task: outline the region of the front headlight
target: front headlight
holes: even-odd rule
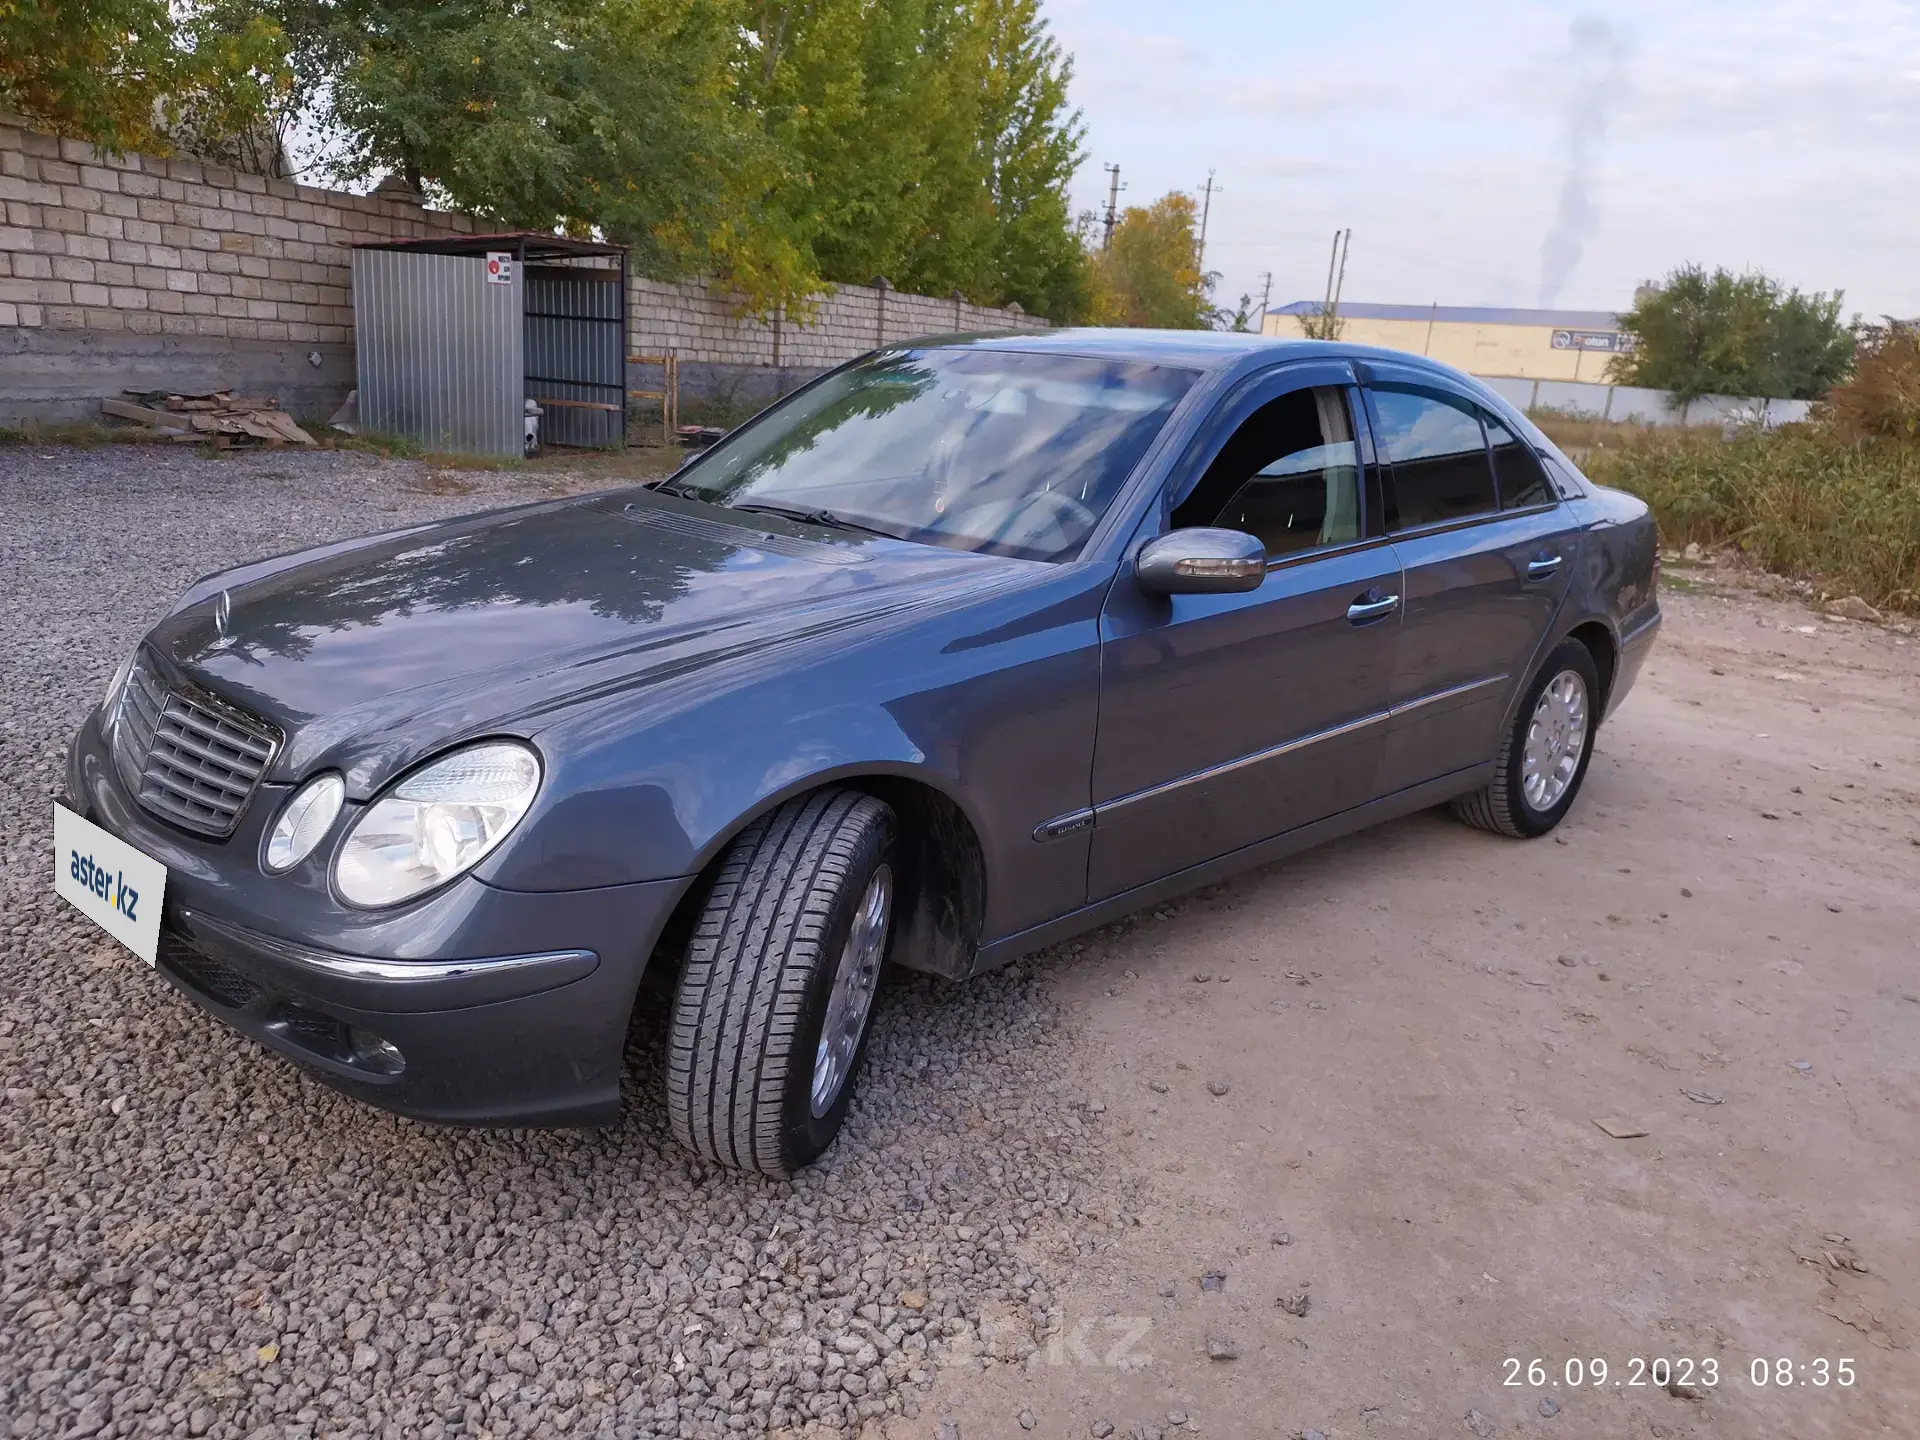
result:
[[[453,752],[406,776],[372,804],[354,825],[335,860],[334,879],[339,895],[352,905],[373,908],[395,905],[426,892],[473,867],[505,838],[531,806],[542,774],[537,754],[524,743],[492,740]]]

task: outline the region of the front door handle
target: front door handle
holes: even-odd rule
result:
[[[1527,579],[1537,581],[1551,577],[1563,563],[1563,556],[1556,554],[1551,556],[1533,559],[1527,566]]]
[[[1380,596],[1377,591],[1368,591],[1351,603],[1347,610],[1347,618],[1351,623],[1360,624],[1383,617],[1397,609],[1400,603],[1400,596],[1396,594]]]

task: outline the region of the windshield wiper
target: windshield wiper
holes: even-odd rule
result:
[[[737,510],[775,515],[807,524],[890,538],[894,538],[885,530],[840,516],[829,509],[787,505],[768,501],[746,501],[731,504],[726,507]]]

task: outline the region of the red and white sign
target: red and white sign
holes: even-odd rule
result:
[[[487,281],[492,284],[511,285],[513,276],[513,255],[508,252],[488,252],[486,259],[486,269]]]

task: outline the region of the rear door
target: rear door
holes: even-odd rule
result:
[[[1403,617],[1392,684],[1394,713],[1386,733],[1379,787],[1384,794],[1489,761],[1497,754],[1501,726],[1514,693],[1523,684],[1569,584],[1579,534],[1532,449],[1471,396],[1424,370],[1370,364],[1367,401],[1383,466],[1385,519],[1404,572]]]
[[[1363,507],[1364,431],[1355,425],[1359,395],[1347,365],[1318,362],[1257,378],[1222,405],[1220,415],[1169,481],[1169,500],[1143,523],[1142,539],[1188,526],[1220,526],[1257,534],[1266,544],[1269,568],[1261,586],[1250,593],[1153,596],[1139,590],[1126,567],[1110,593],[1102,623],[1102,687],[1094,766],[1089,898],[1104,898],[1370,799],[1381,750],[1398,621],[1399,561]]]

